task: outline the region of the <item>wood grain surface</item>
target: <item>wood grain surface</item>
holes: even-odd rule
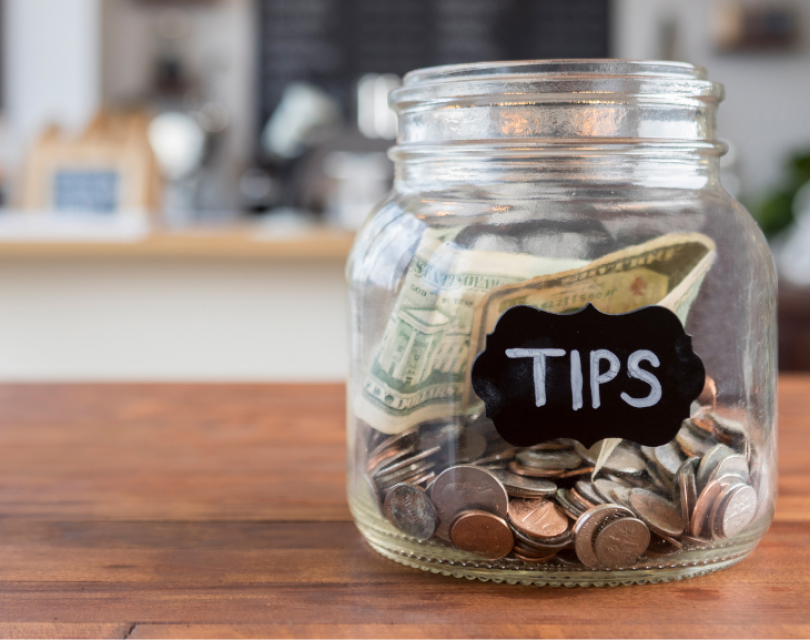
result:
[[[780,494],[775,523],[757,550],[741,564],[710,576],[667,584],[598,589],[537,588],[473,582],[428,574],[390,562],[370,550],[353,526],[345,501],[344,389],[337,385],[16,385],[0,387],[0,637],[138,638],[231,637],[801,637],[810,636],[810,377],[783,377],[780,389]]]

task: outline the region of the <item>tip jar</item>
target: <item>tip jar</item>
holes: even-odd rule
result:
[[[652,582],[695,576],[733,565],[752,551],[770,524],[775,501],[776,439],[775,273],[767,244],[750,216],[719,182],[719,159],[726,149],[716,138],[716,111],[724,92],[701,68],[682,63],[609,60],[553,60],[449,66],[413,71],[390,97],[399,120],[398,144],[389,152],[397,167],[394,189],[359,231],[348,264],[351,365],[348,393],[348,498],[357,526],[375,551],[402,564],[452,576],[538,585],[609,585]]]

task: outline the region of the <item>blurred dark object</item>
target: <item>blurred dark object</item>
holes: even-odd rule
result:
[[[789,51],[796,48],[800,40],[800,21],[798,2],[786,0],[764,2],[760,0],[719,0],[716,5],[714,30],[716,49],[721,52],[730,52]]]
[[[766,236],[770,238],[787,229],[794,221],[796,217],[794,206],[796,195],[803,186],[810,181],[810,152],[806,152],[793,157],[787,165],[787,174],[783,180],[783,185],[779,188],[767,193],[750,208],[753,214]]]
[[[568,0],[564,3],[541,0],[502,1],[498,0],[309,0],[259,0],[260,59],[259,96],[259,116],[262,123],[267,122],[281,99],[285,87],[292,82],[306,81],[328,92],[343,107],[347,119],[353,119],[356,82],[364,75],[370,73],[403,75],[410,70],[431,65],[509,59],[607,57],[609,49],[609,0]]]
[[[780,371],[810,371],[810,287],[798,287],[780,280],[779,289],[779,341],[778,350]]]

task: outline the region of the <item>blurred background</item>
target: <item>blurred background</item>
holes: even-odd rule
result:
[[[602,57],[680,60],[707,66],[711,78],[724,84],[728,94],[720,113],[720,132],[731,148],[723,163],[723,184],[749,207],[772,243],[780,274],[780,364],[785,370],[810,368],[810,1],[792,0],[6,0],[0,4],[0,380],[339,380],[347,374],[343,267],[355,229],[391,185],[392,167],[385,154],[395,135],[396,121],[385,100],[407,70],[430,65],[508,59]]]

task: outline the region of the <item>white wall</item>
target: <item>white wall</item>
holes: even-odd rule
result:
[[[152,262],[137,260],[86,260],[80,261],[0,260],[0,380],[339,380],[346,377],[348,356],[345,291],[341,261],[298,262],[165,260]]]
[[[744,194],[751,195],[777,184],[788,152],[810,148],[810,49],[807,42],[810,31],[810,2],[801,0],[797,3],[801,12],[801,29],[804,39],[798,52],[789,54],[719,54],[713,50],[712,23],[714,3],[706,0],[614,0],[614,52],[617,57],[636,59],[660,57],[660,37],[662,21],[674,19],[678,26],[678,58],[708,68],[710,78],[725,84],[726,100],[721,107],[719,117],[720,136],[729,141],[737,148],[742,166],[742,186]]]
[[[22,147],[49,122],[55,122],[73,130],[82,128],[98,107],[100,96],[100,0],[5,0],[3,25],[4,67],[3,74],[6,124],[14,134],[14,143]]]

